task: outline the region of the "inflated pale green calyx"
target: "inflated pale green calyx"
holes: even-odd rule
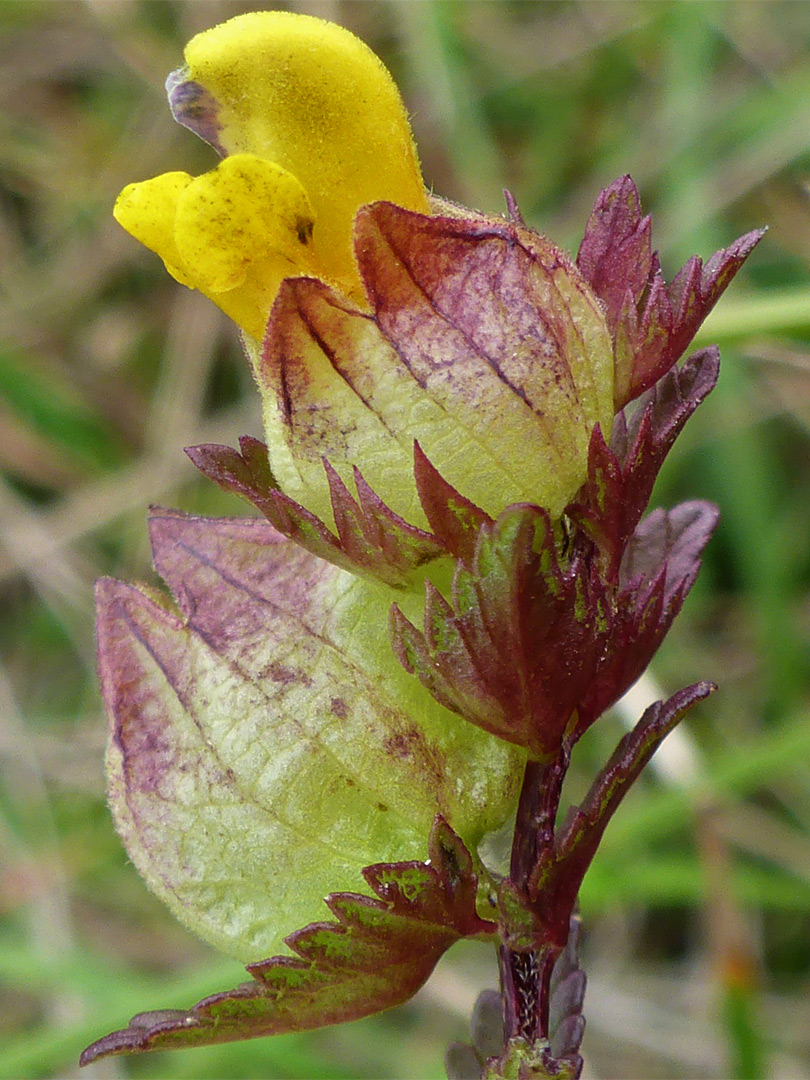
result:
[[[100,583],[98,633],[102,686],[111,726],[108,761],[110,803],[127,852],[150,886],[187,926],[218,948],[245,961],[255,961],[283,948],[282,939],[296,928],[329,916],[322,899],[331,891],[363,891],[362,867],[376,862],[425,858],[433,818],[440,812],[473,850],[484,832],[503,824],[516,800],[524,755],[443,709],[396,663],[387,641],[389,593],[313,557],[276,534],[266,522],[202,519],[158,511],[151,522],[156,565],[182,607],[180,619],[135,588],[110,581]]]
[[[613,416],[613,350],[601,305],[569,257],[545,238],[501,219],[428,217],[385,204],[375,204],[358,215],[355,242],[372,312],[357,307],[316,281],[299,280],[283,283],[262,349],[252,353],[264,404],[265,428],[273,473],[285,492],[328,522],[332,512],[322,461],[325,457],[351,487],[352,466],[357,465],[372,488],[394,511],[417,526],[425,523],[413,479],[414,439],[444,478],[494,517],[509,503],[525,501],[541,505],[557,518],[585,480],[590,436],[597,423],[608,438]]]

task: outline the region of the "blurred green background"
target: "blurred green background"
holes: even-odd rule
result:
[[[311,2],[286,5],[345,23],[381,54],[397,77],[410,109],[427,179],[444,196],[496,213],[508,185],[529,222],[575,250],[597,191],[621,173],[632,172],[655,219],[654,238],[669,277],[693,251],[705,255],[763,222],[771,229],[700,338],[721,343],[725,363],[720,386],[691,422],[661,477],[657,501],[707,496],[720,504],[724,518],[699,582],[638,699],[708,676],[722,684],[621,809],[583,891],[588,971],[586,1077],[810,1077],[810,264],[810,4],[786,2]],[[181,446],[260,433],[258,403],[232,327],[210,303],[180,286],[111,220],[110,207],[123,184],[169,169],[206,170],[214,153],[171,121],[162,85],[192,34],[238,12],[276,5],[199,0],[2,2],[0,8],[0,1077],[71,1077],[81,1048],[145,1008],[179,1007],[243,979],[239,966],[215,955],[176,924],[129,866],[105,808],[102,761],[105,727],[94,675],[92,585],[101,574],[152,579],[144,520],[150,502],[224,515],[245,509],[195,476]],[[381,1017],[312,1034],[98,1063],[82,1074],[88,1077],[440,1077],[446,1042],[462,1037],[476,992],[497,978],[490,950],[472,945],[452,952],[414,1003]],[[605,718],[582,745],[571,782],[572,798],[623,732],[619,714]]]

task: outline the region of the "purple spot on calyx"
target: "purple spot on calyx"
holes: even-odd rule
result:
[[[345,701],[338,697],[333,697],[330,703],[333,714],[339,718],[345,720],[348,715],[348,707]]]
[[[188,77],[188,69],[181,68],[171,73],[166,80],[166,89],[169,105],[174,119],[211,145],[220,156],[224,157],[228,154],[219,141],[219,133],[223,129],[218,117],[218,102],[206,88]]]

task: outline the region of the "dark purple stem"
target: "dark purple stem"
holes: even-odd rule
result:
[[[566,740],[555,757],[546,763],[531,761],[527,763],[518,807],[511,854],[510,875],[513,884],[520,890],[528,894],[530,880],[535,873],[537,865],[553,855],[555,825],[563,783],[570,760],[570,745]]]
[[[548,762],[529,761],[526,765],[514,832],[510,868],[510,881],[524,897],[526,905],[538,918],[538,932],[534,948],[527,951],[515,950],[506,945],[500,946],[499,955],[506,1039],[522,1037],[532,1042],[549,1037],[550,981],[555,962],[567,939],[568,918],[562,932],[558,932],[558,913],[546,910],[542,888],[535,892],[531,884],[538,880],[538,868],[553,858],[556,819],[565,775],[569,764],[571,747],[566,739],[555,758]]]

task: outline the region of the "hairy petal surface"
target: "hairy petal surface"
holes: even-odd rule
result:
[[[214,169],[195,179],[184,173],[166,173],[152,179],[128,185],[119,195],[113,212],[117,222],[137,239],[161,256],[169,272],[184,285],[199,289],[254,338],[261,338],[275,293],[284,277],[314,271],[311,242],[315,214],[300,183],[291,173],[255,155],[242,154],[227,158]]]
[[[351,247],[352,223],[360,206],[384,198],[418,211],[427,212],[428,202],[405,108],[398,90],[385,66],[363,42],[341,26],[313,17],[277,11],[257,11],[238,16],[191,39],[185,50],[186,68],[170,76],[167,86],[174,118],[211,143],[221,154],[253,154],[279,165],[299,180],[313,207],[316,224],[312,238],[312,254],[321,277],[334,282],[351,295],[363,295]]]
[[[179,616],[137,588],[106,580],[98,584],[100,672],[112,730],[108,761],[111,804],[120,833],[137,868],[182,921],[221,950],[248,961],[276,950],[291,927],[319,917],[322,897],[332,889],[352,888],[362,867],[376,861],[421,857],[434,814],[441,813],[470,844],[503,821],[515,800],[521,765],[520,754],[449,715],[398,668],[385,637],[389,590],[357,579],[284,540],[265,522],[197,518],[157,511],[151,520],[155,565],[177,599]]]

